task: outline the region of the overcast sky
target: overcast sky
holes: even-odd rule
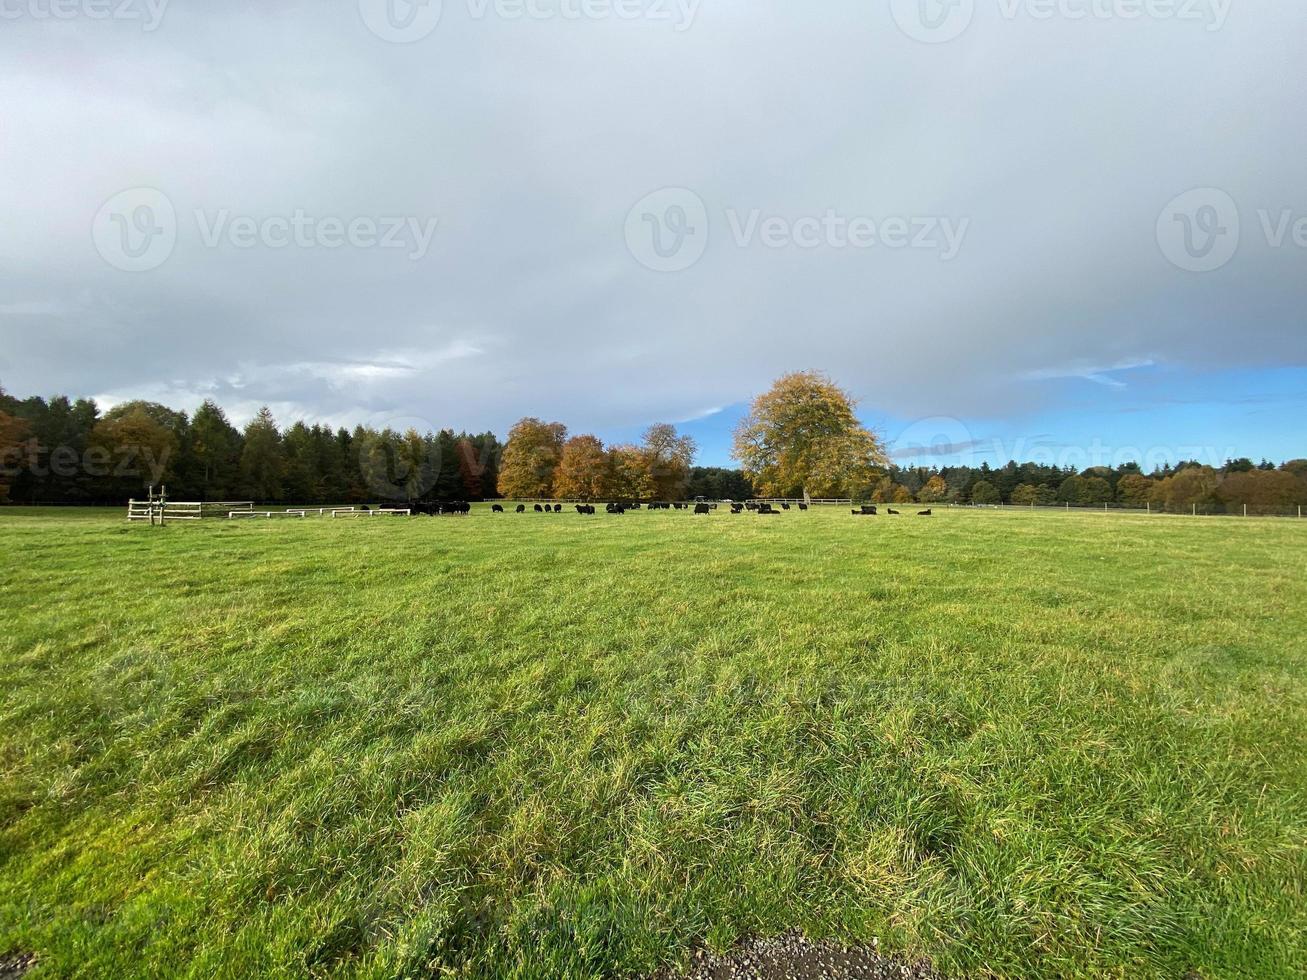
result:
[[[862,414],[908,459],[1093,451],[1304,456],[1307,409],[1307,118],[1303,114],[1307,5],[1283,0],[460,0],[226,0],[0,0],[0,384],[15,394],[86,393],[106,404],[141,396],[189,410],[211,396],[241,421],[266,402],[280,419],[504,431],[526,413],[620,439],[657,420],[680,421],[704,443],[704,462],[725,463],[729,429],[747,401],[784,370],[823,369],[861,398]]]

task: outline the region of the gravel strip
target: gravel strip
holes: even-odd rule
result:
[[[870,947],[848,949],[831,942],[811,942],[796,931],[772,938],[750,940],[721,957],[701,949],[696,953],[689,971],[679,980],[944,980],[928,963],[911,963],[879,955],[875,950],[875,943]],[[658,976],[657,980],[676,980],[677,974],[667,973]]]

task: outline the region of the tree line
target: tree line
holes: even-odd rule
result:
[[[0,501],[47,503],[121,503],[152,486],[166,485],[171,499],[323,503],[410,499],[478,500],[495,495],[502,447],[494,434],[396,432],[361,426],[349,429],[295,422],[283,430],[265,407],[241,430],[234,426],[220,406],[207,400],[191,415],[154,402],[131,401],[101,413],[94,400],[63,397],[17,399],[0,390]]]
[[[638,444],[606,445],[593,434],[571,435],[562,423],[523,418],[502,443],[494,433],[404,432],[360,426],[350,429],[295,422],[283,430],[266,407],[241,429],[211,400],[189,415],[154,402],[132,401],[102,412],[90,398],[15,398],[0,388],[0,503],[121,503],[152,485],[167,485],[172,499],[251,500],[266,503],[364,503],[369,501],[522,499],[649,500],[832,497],[868,502],[1152,507],[1167,512],[1283,513],[1307,504],[1307,459],[1283,463],[1230,460],[1220,469],[1189,461],[1145,474],[1136,463],[1080,470],[1012,461],[1003,466],[901,467],[890,462],[879,438],[857,422],[853,398],[815,371],[785,375],[755,401],[736,431],[733,453],[741,468],[695,467],[696,443],[667,423],[651,426]]]
[[[283,430],[265,406],[243,429],[233,425],[222,408],[209,399],[191,415],[151,401],[129,401],[102,413],[93,400],[57,397],[17,399],[0,388],[0,503],[119,504],[151,487],[166,485],[171,499],[250,500],[266,503],[361,503],[379,500],[477,501],[502,497],[659,500],[691,496],[748,498],[753,486],[740,471],[694,466],[695,442],[664,423],[650,428],[639,445],[604,446],[594,435],[568,436],[566,426],[527,418],[513,427],[506,445],[493,433],[395,431],[361,426],[349,429],[295,422]]]
[[[1105,505],[1177,513],[1242,513],[1245,506],[1250,514],[1290,513],[1307,504],[1307,458],[1280,464],[1241,458],[1229,460],[1219,468],[1192,461],[1166,465],[1146,475],[1136,463],[1128,462],[1116,467],[1099,466],[1080,470],[1012,461],[997,469],[983,463],[980,467],[912,468],[891,467],[872,494],[875,501],[992,505],[1100,507]]]

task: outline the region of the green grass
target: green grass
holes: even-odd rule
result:
[[[39,954],[37,975],[633,976],[687,961],[691,949],[791,929],[927,956],[954,975],[1287,977],[1307,964],[1307,522],[947,510],[934,518],[852,519],[845,509],[775,517],[635,513],[622,518],[474,513],[470,518],[125,526],[121,512],[0,511],[0,947]]]

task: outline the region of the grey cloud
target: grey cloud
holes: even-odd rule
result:
[[[1119,384],[1141,362],[1197,369],[1305,362],[1303,251],[1258,240],[1256,212],[1300,205],[1306,132],[1296,121],[1306,9],[1269,0],[1246,0],[1218,31],[1180,22],[1005,19],[982,5],[971,28],[950,44],[921,44],[898,31],[884,3],[705,3],[685,31],[655,20],[478,19],[451,1],[428,38],[390,45],[367,30],[355,4],[282,3],[171,4],[157,30],[91,20],[8,22],[0,39],[4,141],[0,145],[0,378],[10,390],[171,395],[177,403],[211,395],[235,407],[271,402],[286,416],[353,421],[390,414],[500,431],[527,412],[601,429],[697,415],[746,400],[782,370],[824,368],[862,397],[865,407],[912,416],[998,417],[1057,405],[1059,377]],[[394,215],[440,222],[425,256],[374,247],[207,247],[193,216],[224,209],[256,223],[297,213],[338,221]],[[844,219],[937,216],[970,223],[953,261],[919,248],[736,245],[727,219],[731,211],[799,222],[833,211]],[[1233,262],[1204,276],[1174,268],[1160,251],[1153,226],[1171,198],[1205,185],[1225,189],[1242,209],[1244,239]],[[158,269],[126,274],[97,255],[90,228],[99,208],[120,191],[140,186],[163,191],[178,212],[177,245]],[[629,252],[623,232],[631,205],[662,187],[689,187],[706,206],[708,243],[701,260],[680,272],[654,273]]]

